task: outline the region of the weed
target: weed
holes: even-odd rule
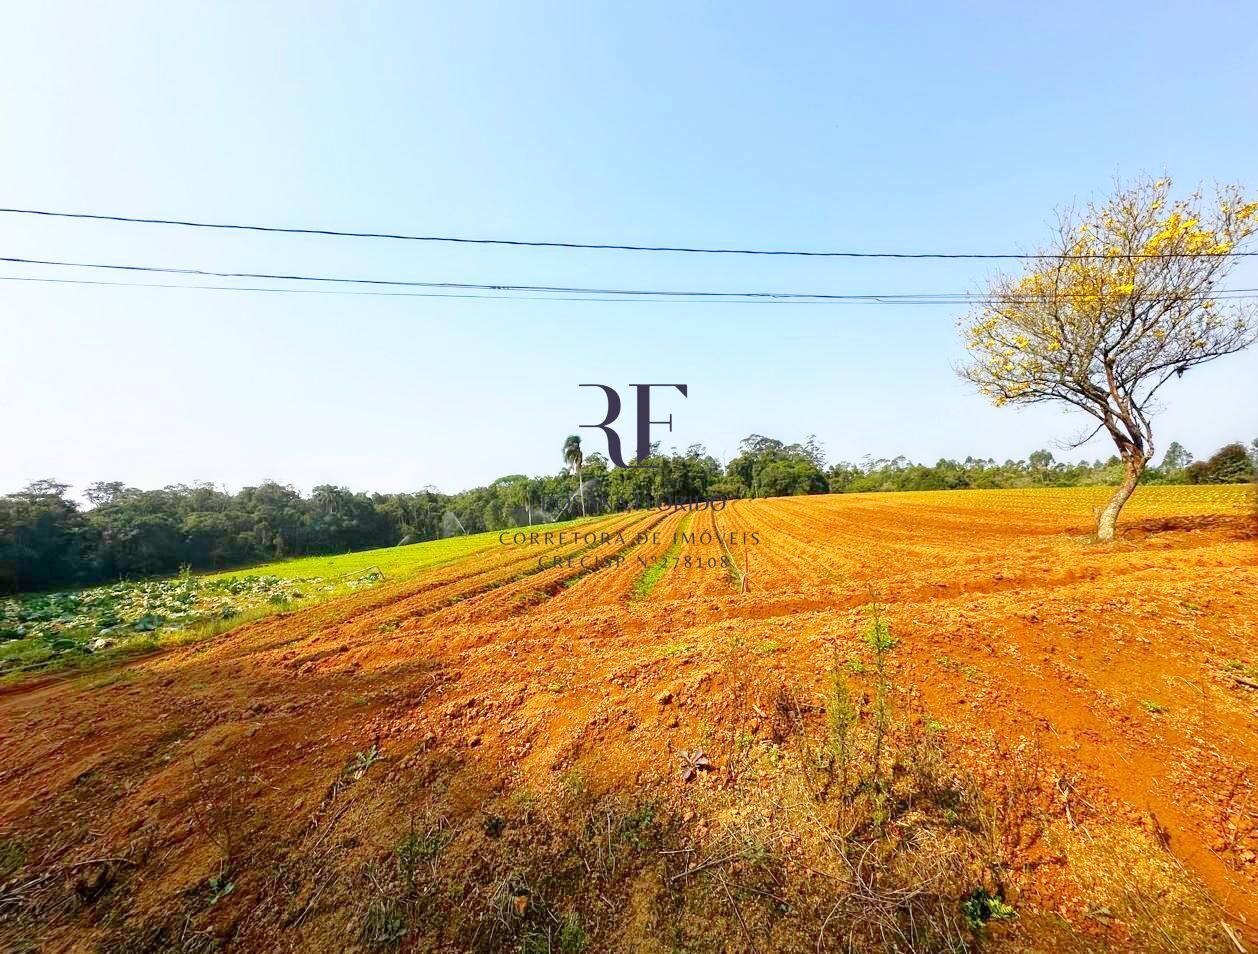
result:
[[[870,603],[870,620],[866,628],[865,639],[874,655],[874,667],[876,675],[876,688],[873,713],[874,727],[873,751],[871,756],[872,786],[876,806],[876,823],[881,824],[885,819],[882,803],[886,794],[882,774],[883,750],[890,721],[889,684],[886,667],[888,655],[895,645],[888,622],[883,617],[876,599]]]
[[[770,742],[766,744],[766,752],[770,765],[775,769],[779,769],[783,766],[784,754],[780,746]]]
[[[620,859],[628,853],[643,851],[657,844],[659,835],[658,808],[654,801],[646,801],[626,806],[614,800],[608,799],[592,806],[586,813],[581,842],[577,850],[586,874],[609,879],[617,873]]]
[[[560,954],[579,954],[587,947],[588,937],[579,916],[571,912],[563,921],[560,927],[558,937],[558,947]]]
[[[399,903],[391,899],[380,897],[369,902],[360,931],[361,940],[366,944],[373,947],[393,947],[398,945],[408,932],[409,928],[405,912]]]
[[[736,558],[726,549],[726,553],[728,561],[727,566],[727,577],[730,586],[740,592],[744,592],[747,586],[743,573],[739,566]]]
[[[934,660],[942,668],[957,672],[964,676],[968,681],[977,681],[981,675],[981,671],[976,666],[953,659],[946,655],[941,655]]]
[[[578,800],[588,797],[590,789],[582,772],[577,767],[564,772],[561,778],[561,783],[564,796],[569,799]]]
[[[507,796],[506,807],[521,812],[529,812],[539,801],[537,793],[522,785],[516,788]]]
[[[850,767],[852,752],[852,730],[856,722],[858,714],[853,704],[847,681],[838,662],[838,647],[836,642],[833,649],[833,659],[829,674],[830,682],[826,711],[828,726],[828,744],[830,757],[838,767],[841,795],[846,799],[850,778]]]
[[[620,828],[622,837],[636,847],[643,847],[647,834],[655,823],[657,814],[657,805],[653,802],[644,802],[635,809],[627,813],[623,816]]]
[[[517,936],[524,929],[520,950],[524,952],[550,952],[550,933],[534,927],[524,928],[532,914],[544,914],[544,908],[537,893],[529,883],[514,873],[498,880],[494,885],[489,898],[489,917],[482,921],[476,934],[486,931],[492,950],[502,950],[504,946],[501,942],[504,937]]]
[[[701,749],[697,749],[692,752],[683,749],[679,754],[679,758],[681,765],[681,779],[688,782],[694,780],[700,771],[710,771],[713,767],[711,762]]]
[[[4,881],[12,874],[21,868],[25,860],[25,851],[20,842],[12,838],[0,839],[0,882]]]
[[[207,779],[202,766],[194,760],[193,767],[198,793],[189,803],[195,826],[220,852],[218,880],[225,885],[242,846],[242,824],[247,815],[244,791],[248,781],[243,775],[231,780],[218,775]]]
[[[234,890],[234,884],[229,877],[225,865],[223,863],[218,874],[207,879],[207,886],[209,890],[209,903],[211,907]]]
[[[450,837],[443,820],[439,820],[422,832],[418,831],[412,818],[409,832],[399,840],[395,848],[398,872],[409,893],[414,894],[417,889],[421,866],[429,866],[430,870],[433,862],[448,842]]]
[[[1141,699],[1140,704],[1145,710],[1151,714],[1161,714],[1168,712],[1168,707],[1153,700],[1149,699]]]
[[[890,625],[881,615],[881,608],[875,600],[869,607],[870,620],[865,633],[865,641],[875,655],[876,669],[878,662],[884,661],[888,652],[895,647],[896,643],[891,634]]]
[[[366,885],[361,889],[367,900],[362,910],[359,934],[364,945],[377,948],[398,946],[405,937],[424,923],[422,916],[438,898],[439,874],[438,859],[454,837],[444,816],[430,815],[421,825],[412,816],[405,833],[394,841],[390,853],[368,864],[362,872]]]
[[[1013,907],[1005,903],[999,894],[991,895],[983,888],[976,888],[962,903],[962,913],[967,925],[972,931],[980,932],[990,920],[1005,920],[1013,918],[1016,912]]]
[[[370,748],[359,751],[354,754],[342,770],[342,777],[355,781],[360,780],[372,766],[382,758],[378,740]]]

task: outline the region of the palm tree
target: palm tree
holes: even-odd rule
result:
[[[576,435],[569,435],[564,442],[562,452],[565,464],[575,470],[578,480],[578,486],[581,499],[582,516],[585,516],[584,486],[581,477],[581,470],[583,462],[583,456],[580,437]]]

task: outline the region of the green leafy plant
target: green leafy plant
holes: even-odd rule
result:
[[[875,819],[880,825],[884,815],[883,804],[887,795],[883,774],[883,754],[886,737],[890,726],[889,680],[886,667],[888,655],[895,646],[889,623],[883,616],[878,602],[874,598],[869,607],[870,618],[865,631],[865,641],[873,652],[876,687],[873,711],[873,723],[874,735],[871,762],[872,777],[871,784],[875,805]]]
[[[378,741],[369,748],[356,752],[342,770],[342,777],[354,781],[360,780],[366,773],[370,767],[380,760],[381,754]]]
[[[234,882],[230,879],[226,870],[222,868],[218,875],[212,876],[206,881],[210,892],[209,904],[213,905],[229,894],[234,890]]]
[[[197,627],[216,629],[227,621],[290,607],[313,593],[321,598],[374,585],[384,578],[377,574],[346,580],[325,580],[321,578],[286,578],[274,575],[246,575],[227,578],[197,577],[184,574],[173,579],[122,583],[76,590],[35,594],[0,600],[0,675],[76,660],[124,648],[149,648],[155,639]]]
[[[840,781],[840,793],[846,797],[849,785],[850,766],[852,755],[852,731],[858,716],[843,670],[838,661],[838,643],[833,646],[833,656],[829,674],[830,682],[826,710],[830,756],[837,767]]]
[[[580,954],[586,947],[588,943],[588,937],[578,914],[570,913],[564,920],[559,930],[558,947],[561,954]]]
[[[367,907],[363,923],[360,929],[360,936],[365,943],[374,947],[393,947],[398,945],[408,932],[409,927],[405,912],[398,903],[391,899],[381,897],[371,901]]]
[[[991,920],[1008,920],[1016,916],[1016,910],[999,896],[990,894],[982,887],[976,889],[961,902],[962,914],[971,930],[978,932]]]

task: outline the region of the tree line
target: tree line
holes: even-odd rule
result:
[[[823,449],[814,438],[790,444],[754,433],[741,442],[737,456],[723,465],[699,445],[662,454],[657,445],[643,467],[613,469],[601,454],[582,455],[570,437],[563,445],[564,469],[547,476],[507,475],[485,486],[450,495],[429,488],[410,493],[368,494],[322,484],[305,497],[292,487],[271,481],[232,494],[207,484],[178,485],[143,491],[115,481],[94,483],[85,489],[87,508],[70,496],[68,484],[42,479],[0,498],[0,591],[29,590],[169,574],[186,567],[202,570],[230,568],[295,556],[338,553],[400,544],[690,500],[890,491],[1115,485],[1125,476],[1120,458],[1067,464],[1043,449],[1023,460],[943,459],[930,466],[898,458],[827,464]],[[1160,465],[1147,468],[1140,479],[1147,483],[1224,483],[1254,480],[1258,439],[1249,446],[1232,443],[1201,462],[1175,442]]]

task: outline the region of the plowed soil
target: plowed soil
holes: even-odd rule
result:
[[[285,892],[273,890],[275,866],[330,849],[371,851],[376,830],[395,832],[409,801],[439,796],[455,828],[515,783],[540,791],[575,770],[597,792],[680,788],[676,758],[731,716],[730,657],[756,689],[747,705],[762,717],[782,685],[818,692],[834,655],[858,652],[868,604],[882,604],[898,644],[889,664],[900,709],[941,728],[965,771],[985,785],[1001,778],[1009,751],[1033,746],[1046,767],[1037,796],[1070,825],[1135,825],[1203,886],[1240,939],[1258,942],[1258,544],[1252,488],[1141,488],[1122,517],[1119,541],[1101,546],[1088,538],[1103,490],[992,491],[835,496],[733,502],[717,513],[642,513],[605,518],[586,530],[602,535],[561,546],[504,546],[344,600],[259,621],[214,639],[85,676],[28,682],[0,690],[0,834],[21,853],[6,888],[0,946],[47,950],[142,949],[141,930],[179,911],[188,933],[203,930],[234,950],[342,950],[356,942],[353,901],[316,871],[290,872]],[[1025,902],[1120,947],[1123,941],[1069,887],[1065,859],[1031,838],[1013,859]],[[207,803],[233,818],[222,837],[275,848],[272,868],[237,871],[231,894],[194,909],[188,903],[225,851],[205,817]],[[664,556],[682,527],[723,534],[677,547],[677,561],[645,595],[635,588],[645,561]]]

